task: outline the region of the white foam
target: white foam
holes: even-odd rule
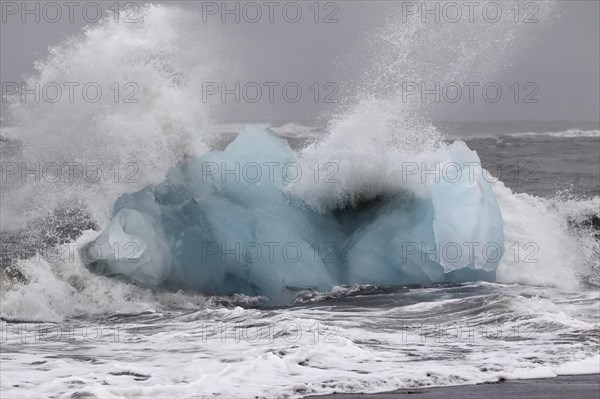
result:
[[[559,138],[600,138],[600,130],[589,130],[569,129],[569,130],[557,132],[532,132],[514,133],[506,134],[507,136],[518,137],[541,137],[545,136]]]
[[[502,133],[490,134],[483,132],[473,135],[462,134],[459,132],[451,137],[455,137],[466,140],[471,139],[478,139],[493,138],[500,139],[504,137],[529,138],[555,138],[559,139],[572,138],[600,138],[600,130],[570,129],[562,131],[532,132],[534,131],[526,132]]]
[[[79,90],[74,101],[70,103],[66,89],[58,102],[14,101],[9,107],[12,126],[1,133],[19,140],[22,145],[22,153],[18,161],[33,170],[36,163],[42,168],[53,161],[62,166],[67,162],[77,162],[78,171],[91,164],[101,165],[101,178],[86,179],[79,176],[72,181],[65,177],[67,168],[58,182],[43,178],[37,183],[31,176],[3,195],[2,208],[23,214],[30,212],[32,217],[52,209],[59,203],[76,198],[87,204],[97,220],[104,222],[114,200],[122,193],[135,191],[147,184],[160,182],[168,170],[182,161],[184,157],[202,154],[207,150],[202,138],[210,131],[208,112],[201,99],[201,83],[210,79],[219,63],[217,38],[190,13],[171,7],[148,5],[136,13],[139,23],[119,23],[110,18],[88,27],[80,34],[50,48],[48,59],[37,61],[35,74],[27,79],[28,88],[33,88],[37,82],[42,87],[47,84],[80,83],[79,89],[91,82],[100,87],[102,94],[98,102],[85,101]],[[119,85],[120,91],[115,101],[115,82]],[[116,163],[120,168],[118,177],[115,173]],[[133,93],[132,97],[126,102],[126,96]]]
[[[578,276],[589,274],[589,268],[598,251],[598,244],[592,235],[584,236],[573,234],[568,225],[567,214],[575,212],[582,212],[582,209],[591,210],[590,205],[597,203],[598,199],[570,202],[574,207],[556,200],[547,200],[524,193],[515,194],[500,182],[493,184],[504,222],[505,252],[497,271],[497,281],[501,282],[539,285],[556,286],[568,289],[577,289],[580,285]]]
[[[575,345],[564,338],[577,332],[590,317],[571,317],[580,323],[558,329],[541,329],[533,333],[522,328],[530,322],[528,312],[507,311],[511,316],[506,322],[472,319],[470,311],[432,318],[429,312],[410,319],[411,311],[404,313],[401,306],[391,309],[355,308],[336,311],[328,306],[266,311],[249,309],[209,309],[163,318],[164,323],[154,320],[122,321],[128,326],[115,342],[113,334],[85,340],[76,328],[72,342],[15,342],[16,336],[10,333],[5,354],[12,360],[3,364],[3,395],[12,397],[41,396],[60,393],[65,396],[78,392],[89,392],[108,397],[156,396],[187,397],[191,389],[198,397],[246,398],[250,395],[276,397],[287,395],[294,397],[337,392],[378,392],[407,388],[470,384],[510,379],[550,377],[563,374],[582,374],[598,372],[597,346],[590,343]],[[435,324],[466,327],[460,335],[451,327],[444,339],[434,338]],[[497,316],[507,298],[490,295],[485,305]],[[498,287],[516,297],[523,293],[520,287]],[[518,322],[522,322],[518,340],[510,339]],[[70,353],[56,357],[40,357],[40,353]],[[506,339],[493,338],[500,329]],[[592,332],[598,325],[591,323]],[[31,365],[42,359],[43,364]]]

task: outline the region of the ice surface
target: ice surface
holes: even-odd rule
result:
[[[112,221],[102,234],[84,250],[84,259],[89,268],[101,274],[121,276],[141,285],[189,288],[212,294],[240,293],[267,297],[269,305],[286,305],[302,290],[328,291],[336,285],[362,283],[384,285],[427,284],[451,281],[492,280],[503,250],[503,233],[502,218],[492,190],[483,176],[478,157],[461,142],[448,146],[447,153],[462,170],[461,174],[444,176],[430,186],[430,196],[420,197],[405,191],[328,212],[317,212],[301,199],[285,194],[285,186],[307,172],[299,169],[293,152],[286,141],[267,129],[249,126],[243,128],[238,137],[222,152],[215,151],[188,161],[171,172],[163,183],[121,197],[114,205]]]

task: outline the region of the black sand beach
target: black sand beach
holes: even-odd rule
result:
[[[481,398],[494,399],[561,399],[565,398],[582,399],[600,399],[600,374],[587,375],[561,376],[555,378],[543,379],[515,380],[493,383],[473,385],[432,388],[406,389],[385,393],[367,395],[363,394],[336,394],[321,396],[314,396],[310,398],[331,399],[395,399],[407,397],[412,397],[420,399],[477,399]]]

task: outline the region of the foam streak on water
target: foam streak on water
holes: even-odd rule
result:
[[[20,326],[30,331],[24,344],[11,329],[3,349],[3,374],[6,396],[27,397],[32,390],[41,395],[59,394],[65,396],[78,392],[89,392],[101,397],[161,396],[186,397],[192,392],[198,397],[211,397],[216,392],[231,398],[254,396],[280,397],[284,395],[298,397],[308,394],[340,392],[377,392],[401,388],[480,383],[508,378],[540,378],[566,374],[598,372],[598,293],[575,293],[497,284],[475,284],[458,287],[425,289],[379,290],[367,286],[337,291],[337,297],[353,291],[353,295],[284,310],[263,311],[236,307],[174,312],[155,311],[116,315],[44,325],[48,329],[45,342],[34,342],[33,324]],[[70,342],[51,342],[59,337]]]

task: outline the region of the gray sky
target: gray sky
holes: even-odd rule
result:
[[[559,1],[560,19],[537,39],[534,44],[515,59],[512,67],[504,70],[495,78],[505,90],[514,82],[535,82],[539,88],[537,104],[526,104],[509,101],[493,104],[481,100],[471,104],[463,102],[440,107],[435,115],[435,119],[466,120],[553,120],[600,121],[600,1]],[[234,54],[232,62],[240,63],[250,80],[299,82],[306,91],[311,82],[335,82],[343,86],[342,66],[339,60],[347,59],[347,54],[356,50],[357,44],[382,23],[392,2],[378,1],[340,1],[335,16],[340,22],[333,24],[316,24],[312,21],[313,15],[305,15],[298,24],[282,23],[279,16],[275,23],[261,22],[253,24],[215,24],[233,45],[222,52]],[[80,11],[74,13],[74,23],[69,22],[65,14],[57,23],[27,21],[23,24],[18,16],[6,15],[5,1],[3,1],[3,20],[1,24],[1,82],[20,82],[23,73],[30,74],[33,70],[33,61],[46,56],[48,46],[61,40],[67,35],[76,33],[86,24]],[[221,108],[221,114],[228,118],[255,120],[307,120],[331,106],[305,101],[295,104],[280,101],[273,104],[242,104]],[[185,7],[200,11],[202,2],[180,2]],[[313,1],[302,3],[305,13]],[[334,9],[321,10],[320,19]],[[114,2],[103,3],[106,8]],[[520,94],[527,95],[527,89]]]

